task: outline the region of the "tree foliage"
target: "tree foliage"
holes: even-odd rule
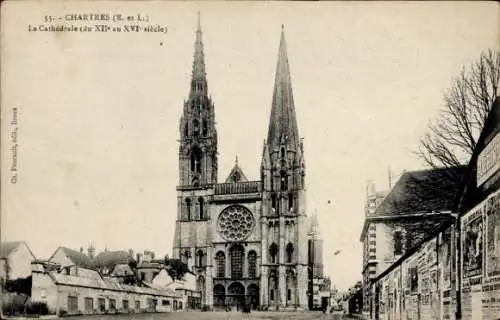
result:
[[[182,280],[184,276],[189,270],[187,264],[186,264],[178,259],[168,259],[168,257],[165,258],[165,263],[167,266],[166,270],[171,278],[175,280]]]
[[[475,148],[479,135],[484,125],[487,116],[498,94],[498,88],[500,77],[500,53],[491,49],[482,53],[477,61],[465,68],[461,72],[453,81],[451,87],[444,93],[444,105],[440,116],[428,125],[428,131],[420,140],[420,146],[417,154],[425,163],[433,168],[442,167],[453,167],[466,164]]]

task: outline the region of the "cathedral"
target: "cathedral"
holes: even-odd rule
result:
[[[260,170],[260,181],[249,181],[236,161],[224,182],[218,182],[218,139],[216,127],[214,104],[208,93],[202,32],[198,18],[189,98],[184,102],[183,111],[180,121],[179,180],[177,188],[177,217],[173,245],[173,257],[185,262],[195,275],[197,291],[201,292],[201,304],[211,309],[248,306],[274,310],[292,310],[309,309],[312,264],[321,264],[321,256],[311,259],[311,235],[314,231],[306,213],[305,166],[303,144],[298,131],[284,31],[282,27],[267,138],[264,142]]]

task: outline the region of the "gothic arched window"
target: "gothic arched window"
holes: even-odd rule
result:
[[[285,149],[283,146],[281,149],[281,158],[284,158],[285,156]]]
[[[274,242],[273,245],[272,243],[269,250],[270,256],[270,262],[274,264],[277,263],[278,247]]]
[[[216,273],[217,277],[221,278],[225,277],[225,256],[224,252],[220,251],[218,252],[217,253],[215,258],[216,262]]]
[[[288,189],[288,179],[286,171],[281,171],[280,178],[280,182],[281,190],[284,191]]]
[[[244,255],[243,248],[239,245],[235,245],[230,249],[231,267],[231,278],[235,279],[242,278],[243,274],[243,259]]]
[[[202,251],[203,250],[198,250],[196,254],[196,266],[200,267],[204,265],[204,255]]]
[[[203,136],[207,136],[208,131],[208,127],[207,122],[206,120],[203,120],[202,130],[202,134]]]
[[[185,250],[184,255],[184,263],[188,264],[188,261],[191,256],[191,254],[189,250]]]
[[[289,242],[286,248],[287,258],[287,262],[290,263],[293,261],[293,256],[294,248],[292,244],[290,243]]]
[[[200,218],[200,220],[203,220],[204,218],[204,199],[200,197],[198,200],[199,202]]]
[[[191,201],[188,197],[185,201],[186,203],[186,217],[188,221],[191,220]]]
[[[291,194],[289,194],[288,199],[288,207],[289,211],[293,211],[292,210],[294,206],[294,196],[291,192]]]
[[[277,199],[275,194],[272,194],[271,197],[271,206],[274,211],[275,214],[278,210],[277,205]]]
[[[198,137],[199,135],[199,129],[200,131],[199,125],[199,121],[196,119],[194,119],[193,122],[193,126],[194,136]]]
[[[202,156],[201,151],[198,147],[193,147],[193,148],[191,151],[191,170],[192,172],[201,173],[201,160]]]
[[[184,134],[186,138],[189,134],[189,126],[187,122],[184,127]]]
[[[256,265],[257,256],[256,252],[252,250],[248,254],[248,277],[251,278],[256,278],[257,275],[256,270],[257,266]]]

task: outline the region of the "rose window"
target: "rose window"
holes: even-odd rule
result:
[[[254,218],[251,212],[246,208],[242,206],[234,205],[236,206],[231,206],[223,210],[218,219],[217,225],[219,233],[227,240],[232,241],[239,241],[244,239],[249,236],[254,226],[255,222]]]

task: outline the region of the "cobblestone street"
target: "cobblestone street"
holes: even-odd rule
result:
[[[161,320],[165,319],[188,320],[196,319],[215,320],[244,320],[248,319],[271,320],[279,320],[283,319],[292,320],[312,320],[316,319],[327,320],[358,319],[354,317],[350,317],[341,313],[324,314],[321,312],[253,312],[250,314],[243,314],[239,312],[176,312],[172,313],[150,314],[124,315],[122,319],[139,320]],[[79,317],[79,319],[87,319],[100,320],[117,319],[117,316],[103,316]]]

